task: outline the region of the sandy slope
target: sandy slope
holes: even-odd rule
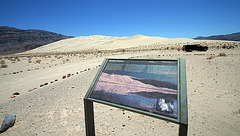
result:
[[[197,40],[186,38],[170,38],[154,37],[150,37],[142,35],[137,35],[130,37],[118,37],[106,36],[98,35],[94,35],[92,36],[82,36],[63,40],[43,46],[40,47],[30,51],[25,52],[28,53],[33,53],[56,52],[73,52],[92,51],[96,51],[94,52],[101,50],[101,51],[118,50],[132,50],[136,51],[141,50],[157,50],[170,49],[174,50],[182,48],[183,45],[190,44],[200,44],[204,46],[207,46],[211,48],[222,48],[223,46],[227,47],[228,46],[240,46],[240,42],[229,41],[209,40]]]
[[[142,35],[137,35],[130,37],[115,37],[107,36],[95,35],[93,36],[82,36],[63,40],[43,46],[33,50],[27,52],[30,52],[28,53],[45,52],[49,52],[56,51],[54,52],[72,51],[93,50],[103,50],[122,49],[136,47],[146,45],[150,45],[162,43],[162,44],[166,44],[184,42],[195,42],[200,40],[196,40],[185,38],[175,38],[171,39],[159,37],[150,37]]]
[[[104,58],[129,58],[174,59],[181,58],[186,59],[187,67],[188,106],[189,129],[187,133],[191,136],[213,135],[234,136],[238,136],[240,132],[240,90],[240,75],[239,71],[240,65],[240,48],[235,48],[234,50],[220,49],[221,50],[211,49],[206,52],[194,52],[188,53],[175,50],[131,52],[83,54],[55,54],[43,56],[18,56],[20,60],[13,60],[17,56],[11,57],[2,57],[1,60],[4,60],[8,67],[0,69],[0,123],[6,114],[14,113],[18,116],[15,125],[0,135],[64,135],[85,135],[84,115],[83,106],[83,98],[87,91],[98,69]],[[153,135],[151,136],[164,135],[173,136],[178,134],[178,125],[168,122],[115,108],[95,103],[95,119],[96,135],[115,135],[119,136],[124,135]],[[20,95],[14,98],[9,97],[15,92],[20,92]],[[61,78],[68,74],[72,75],[64,79]],[[40,87],[43,83],[49,83],[46,86]],[[225,53],[226,55],[219,56],[220,53]],[[38,64],[37,60],[42,60]],[[122,39],[115,38],[119,41]]]

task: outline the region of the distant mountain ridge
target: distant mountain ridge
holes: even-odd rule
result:
[[[0,26],[0,55],[5,54],[19,53],[22,52],[29,50],[51,43],[64,39],[73,38],[72,36],[66,36],[59,34],[42,30],[37,30],[31,29],[27,30],[19,29],[12,27],[4,26]]]
[[[240,32],[236,33],[235,33],[223,35],[217,35],[205,37],[200,36],[193,39],[202,40],[221,40],[236,41],[240,41]]]
[[[177,85],[174,84],[169,82],[155,80],[145,79],[135,79],[135,78],[133,79],[139,81],[143,83],[152,85],[156,87],[160,87],[172,89],[177,90]]]

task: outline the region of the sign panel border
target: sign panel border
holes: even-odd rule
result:
[[[88,90],[84,98],[86,100],[93,101],[91,102],[96,102],[115,107],[127,110],[141,114],[142,114],[153,117],[180,124],[188,124],[188,120],[187,101],[187,97],[186,78],[186,63],[184,59],[127,59],[109,58],[105,58],[100,68]],[[124,60],[143,61],[177,61],[178,72],[177,76],[178,74],[177,93],[177,104],[178,108],[177,109],[177,117],[176,119],[174,118],[159,114],[147,111],[146,111],[132,107],[118,104],[106,101],[93,98],[90,97],[101,75],[101,74],[109,61],[110,60]]]

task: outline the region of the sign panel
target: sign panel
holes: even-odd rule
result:
[[[85,123],[86,127],[86,136],[95,136],[93,102],[97,102],[116,107],[128,110],[142,114],[170,121],[179,124],[179,136],[186,136],[188,127],[187,91],[186,78],[186,63],[184,59],[173,59],[169,60],[155,59],[105,59],[84,98]]]
[[[178,120],[180,110],[179,109],[180,100],[179,99],[179,60],[158,60],[136,59],[105,59],[105,60],[100,70],[87,95],[86,95],[88,99],[95,101],[122,108],[127,107],[127,109],[135,110],[139,112],[143,111],[145,115],[147,113],[156,116],[163,116],[171,119],[172,120]]]

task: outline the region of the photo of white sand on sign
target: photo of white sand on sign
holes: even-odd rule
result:
[[[151,37],[140,35],[129,37],[117,37],[94,35],[96,36],[84,36],[63,40],[34,49],[21,54],[1,55],[0,58],[0,118],[1,123],[7,114],[16,114],[16,121],[13,127],[0,134],[3,135],[85,135],[85,123],[83,99],[100,66],[105,58],[132,58],[155,59],[186,59],[187,85],[188,109],[188,135],[192,136],[215,135],[238,136],[240,132],[240,88],[239,84],[240,78],[240,42],[228,41],[198,40],[183,38],[171,38]],[[173,136],[178,135],[178,125],[173,123],[142,115],[128,111],[100,104],[94,102],[95,129],[96,135],[143,135],[162,135]],[[209,47],[209,50],[205,52],[185,52],[180,50],[184,44],[198,44]],[[233,45],[234,49],[228,49],[228,47]]]

